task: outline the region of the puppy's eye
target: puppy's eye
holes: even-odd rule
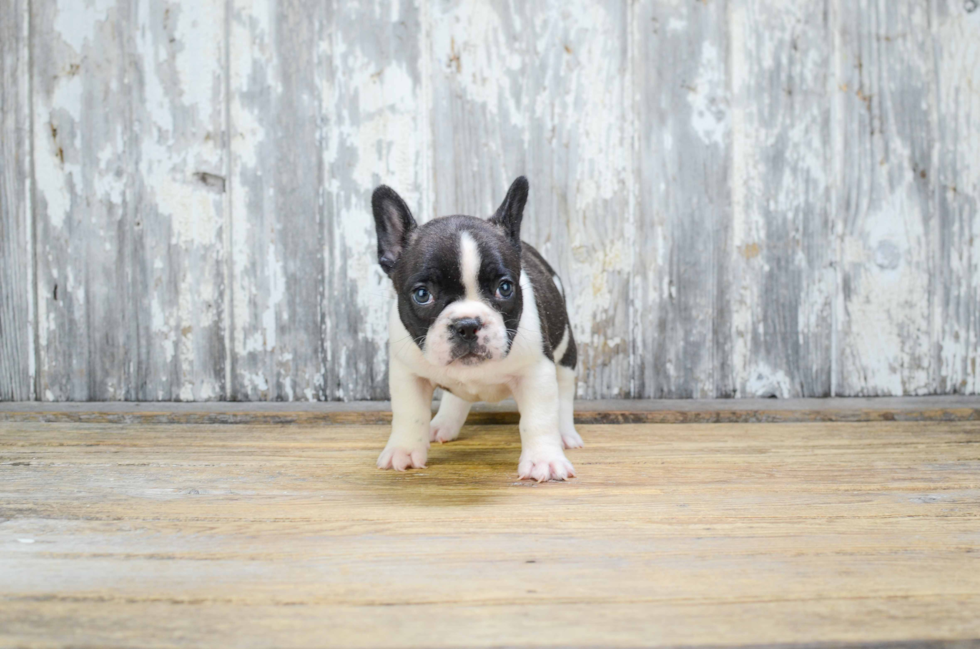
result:
[[[413,290],[412,295],[415,302],[421,305],[425,305],[430,303],[432,301],[432,297],[429,291],[424,287],[418,287]]]
[[[514,289],[513,283],[508,280],[504,280],[498,285],[496,293],[497,299],[505,300],[510,298],[513,295]]]

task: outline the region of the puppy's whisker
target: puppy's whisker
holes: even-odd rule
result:
[[[529,343],[528,341],[520,338],[517,336],[521,329],[506,329],[507,334],[513,334],[513,338],[509,339],[509,348],[514,349],[515,347],[521,351],[527,351]]]
[[[391,341],[390,340],[391,344],[396,345],[405,341],[412,337],[409,333],[408,335],[405,336],[396,340]]]

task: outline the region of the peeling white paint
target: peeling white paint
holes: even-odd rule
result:
[[[100,22],[111,20],[112,16],[111,12],[116,6],[115,0],[58,0],[53,27],[62,39],[77,53],[81,53],[84,46],[93,42],[96,37],[96,28]]]
[[[34,184],[38,222],[38,384],[46,400],[84,396],[88,360],[72,351],[104,332],[85,329],[119,309],[149,331],[150,396],[191,400],[226,397],[213,354],[226,354],[230,382],[256,398],[350,398],[384,375],[390,283],[376,263],[368,196],[378,181],[394,185],[424,222],[439,207],[484,214],[515,174],[527,173],[533,186],[524,231],[561,273],[582,361],[580,395],[626,396],[641,373],[664,377],[665,390],[708,396],[727,386],[744,395],[798,396],[810,363],[836,363],[835,381],[842,394],[911,394],[942,389],[976,392],[978,346],[971,308],[980,277],[980,219],[974,218],[980,193],[980,11],[969,14],[957,3],[932,6],[837,3],[826,17],[823,3],[766,0],[749,4],[572,2],[506,7],[483,2],[443,5],[381,0],[365,11],[347,7],[319,14],[313,69],[290,69],[275,1],[209,0],[194,5],[146,0],[125,16],[111,0],[38,0],[38,14],[54,17],[34,43],[39,82],[32,93]],[[314,102],[321,156],[289,163],[317,167],[320,200],[303,234],[325,240],[326,251],[308,260],[289,259],[279,173],[267,156],[298,143],[276,140],[288,101]],[[96,368],[99,398],[122,398],[144,350],[133,350],[116,368]],[[341,299],[324,289],[315,315],[287,312],[296,285],[344,276]],[[131,262],[148,286],[124,277],[118,286],[150,293],[125,301],[100,284],[121,255],[138,255]],[[642,57],[659,53],[651,37],[689,54],[676,71]],[[291,74],[309,88],[284,98]],[[200,180],[200,172],[223,179],[225,192]],[[114,49],[102,43],[112,33],[131,34]],[[211,348],[227,326],[228,350]],[[225,42],[225,10],[230,8],[230,42]],[[677,230],[702,227],[703,240]],[[659,367],[638,368],[657,352]],[[938,268],[950,284],[938,291]],[[691,279],[691,267],[713,269]],[[108,332],[129,345],[128,332]],[[812,239],[827,237],[826,254]]]
[[[914,394],[929,391],[929,335],[927,312],[923,307],[929,303],[929,277],[922,270],[927,262],[919,256],[923,251],[921,245],[924,240],[923,221],[917,209],[910,180],[905,192],[897,191],[891,194],[885,202],[868,212],[861,232],[864,244],[859,265],[850,266],[854,294],[848,304],[849,320],[846,331],[849,346],[855,355],[847,359],[846,366],[861,373],[859,380],[875,386],[880,393],[893,395]],[[890,262],[883,268],[877,251],[883,242],[895,248],[898,257],[894,266]],[[913,314],[922,314],[919,318],[909,318]]]
[[[71,145],[68,149],[68,162],[63,161],[65,148],[69,143],[52,136],[52,127],[57,131],[60,123],[50,106],[37,105],[35,109],[35,123],[49,126],[46,128],[36,128],[33,133],[34,147],[35,182],[38,194],[46,208],[45,214],[54,229],[62,229],[72,209],[72,195],[75,182],[81,178],[81,168],[72,162],[75,149]],[[55,100],[59,102],[64,98],[56,95]]]
[[[379,176],[392,186],[404,187],[403,196],[411,205],[418,206],[421,199],[413,189],[417,186],[418,118],[418,107],[416,103],[413,82],[402,65],[389,65],[374,78],[369,65],[352,54],[348,59],[354,61],[353,69],[360,73],[353,75],[352,81],[356,83],[357,96],[361,98],[359,120],[352,123],[347,116],[341,120],[340,135],[346,144],[358,152],[356,165],[351,177],[363,191],[370,192],[377,185]],[[405,137],[415,139],[415,142],[404,142]],[[357,216],[359,222],[363,222],[363,212]]]
[[[937,172],[932,175],[940,181],[937,199],[938,207],[947,211],[943,219],[949,223],[950,240],[970,243],[957,246],[951,256],[949,282],[960,288],[948,291],[953,310],[963,303],[970,303],[980,280],[980,159],[975,153],[980,150],[980,9],[969,13],[957,3],[947,5],[947,14],[936,18],[936,66],[938,73],[936,94],[939,124],[945,133],[955,134],[956,142],[951,145],[937,147]],[[979,390],[977,370],[979,358],[977,336],[969,318],[965,321],[949,315],[941,295],[934,297],[933,335],[938,338],[939,366],[935,370],[938,377],[946,382],[940,389],[974,394]]]
[[[795,390],[788,375],[781,370],[771,368],[761,363],[754,366],[749,370],[745,383],[745,397],[766,397],[789,398],[794,395]]]
[[[732,247],[730,255],[731,354],[737,395],[794,397],[826,393],[830,386],[830,367],[813,365],[808,356],[829,357],[835,277],[830,214],[829,134],[825,131],[829,118],[827,71],[830,53],[826,31],[820,28],[824,9],[814,4],[789,4],[771,0],[754,5],[740,5],[731,9],[729,27],[732,94],[730,116],[732,159]],[[808,230],[827,245],[814,246],[803,233]]]
[[[210,65],[224,60],[223,49],[223,27],[225,16],[225,4],[209,1],[175,3],[171,9],[177,16],[176,30],[181,36],[175,59],[175,64],[178,77],[179,99],[185,106],[194,108],[202,113],[199,117],[205,121],[211,116],[206,114],[212,110],[220,111],[223,107],[212,102],[216,91],[223,79],[223,70]]]
[[[268,286],[269,294],[266,303],[266,307],[262,316],[263,350],[274,350],[277,345],[277,329],[276,316],[280,309],[278,308],[285,295],[285,287],[284,270],[282,261],[278,259],[275,246],[270,242],[267,249],[266,267],[269,281]],[[288,313],[281,312],[282,320],[288,320]]]
[[[499,81],[508,78],[510,72],[521,68],[522,61],[513,51],[513,45],[506,38],[506,32],[500,16],[491,3],[473,2],[454,7],[437,29],[432,32],[433,65],[438,69],[447,70],[454,78],[467,100],[485,108],[490,115],[497,115],[502,101],[505,116],[513,117],[521,114],[515,97],[508,93],[499,93]]]
[[[176,324],[175,319],[176,314],[166,312],[160,303],[159,299],[155,299],[151,301],[151,315],[152,331],[158,338],[161,349],[165,362],[170,363],[173,359],[177,350],[177,343],[175,331]]]
[[[693,129],[705,143],[723,147],[729,132],[729,104],[725,63],[716,45],[710,41],[705,41],[702,47],[700,65],[694,85],[690,90],[688,97],[692,109],[691,124]]]

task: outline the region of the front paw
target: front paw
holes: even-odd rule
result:
[[[575,476],[574,468],[561,449],[555,448],[543,448],[541,449],[523,451],[519,462],[518,473],[520,479],[528,479],[540,482],[551,480],[565,480]]]
[[[409,448],[397,446],[388,446],[383,450],[378,459],[377,463],[377,467],[382,470],[389,469],[393,469],[397,471],[404,471],[410,468],[422,469],[426,467],[427,453],[427,448]]]

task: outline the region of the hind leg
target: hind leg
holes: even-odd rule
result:
[[[467,417],[472,404],[444,390],[437,415],[432,420],[430,426],[430,441],[442,443],[452,441],[456,439]]]
[[[575,371],[559,364],[556,368],[559,394],[559,430],[564,448],[582,448],[583,440],[575,429],[574,420]]]

